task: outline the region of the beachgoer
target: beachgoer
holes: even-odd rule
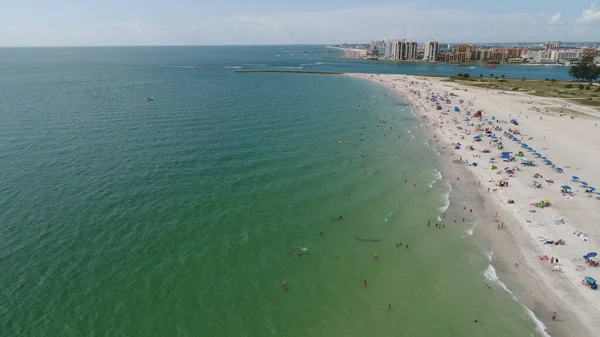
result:
[[[363,283],[366,288],[367,285],[367,280],[363,280],[365,281]]]
[[[553,312],[552,317],[552,321],[555,321],[557,316],[557,312]]]
[[[388,310],[391,310],[391,304],[388,304]]]
[[[558,261],[559,261],[557,257],[555,260],[556,265],[557,263],[558,265]]]
[[[409,247],[408,243],[406,246],[407,250]]]
[[[473,322],[477,323],[478,321],[477,317],[474,317],[473,320]]]
[[[486,288],[491,291],[491,286],[488,284],[486,284]]]
[[[515,263],[515,268],[518,268],[518,263]]]
[[[320,234],[321,238],[323,236],[323,232],[320,232],[319,236]]]

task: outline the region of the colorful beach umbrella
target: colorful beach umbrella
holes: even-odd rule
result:
[[[572,176],[572,180],[577,181],[580,179],[578,176]]]
[[[562,189],[568,190],[572,189],[570,186],[566,185],[562,185],[561,188]]]
[[[596,283],[596,280],[594,278],[587,276],[584,279],[584,281],[591,283]]]

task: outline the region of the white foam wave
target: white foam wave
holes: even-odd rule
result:
[[[239,66],[225,66],[225,68],[230,69],[239,69],[243,67]]]
[[[452,190],[452,186],[448,183],[447,185],[448,189],[443,195],[443,202],[444,202],[443,206],[438,208],[438,212],[443,213],[449,208],[450,204],[450,194]]]
[[[161,65],[157,65],[157,67],[166,68],[177,68],[190,69],[194,69],[195,67],[196,66],[188,65],[177,65],[171,66]]]
[[[469,236],[472,236],[474,233],[474,229],[472,228],[467,230],[466,231],[465,233]]]
[[[293,67],[289,66],[291,67],[275,67],[273,68],[284,69],[301,69],[304,67]]]
[[[515,296],[498,277],[495,269],[490,263],[487,268],[484,272],[484,275],[486,279],[497,284],[504,290],[510,294],[512,298],[520,304],[524,308],[528,315],[534,322],[537,328],[543,336],[547,337],[551,337],[547,332],[547,328],[544,323],[539,320],[532,311],[520,302]],[[491,261],[491,253],[488,253],[488,257]]]

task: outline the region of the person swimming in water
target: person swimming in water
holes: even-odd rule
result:
[[[367,280],[363,280],[365,281],[363,283],[365,288],[367,285]]]

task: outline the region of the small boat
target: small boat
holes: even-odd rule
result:
[[[496,64],[492,63],[484,63],[483,66],[485,68],[492,68],[492,69],[496,67]]]

